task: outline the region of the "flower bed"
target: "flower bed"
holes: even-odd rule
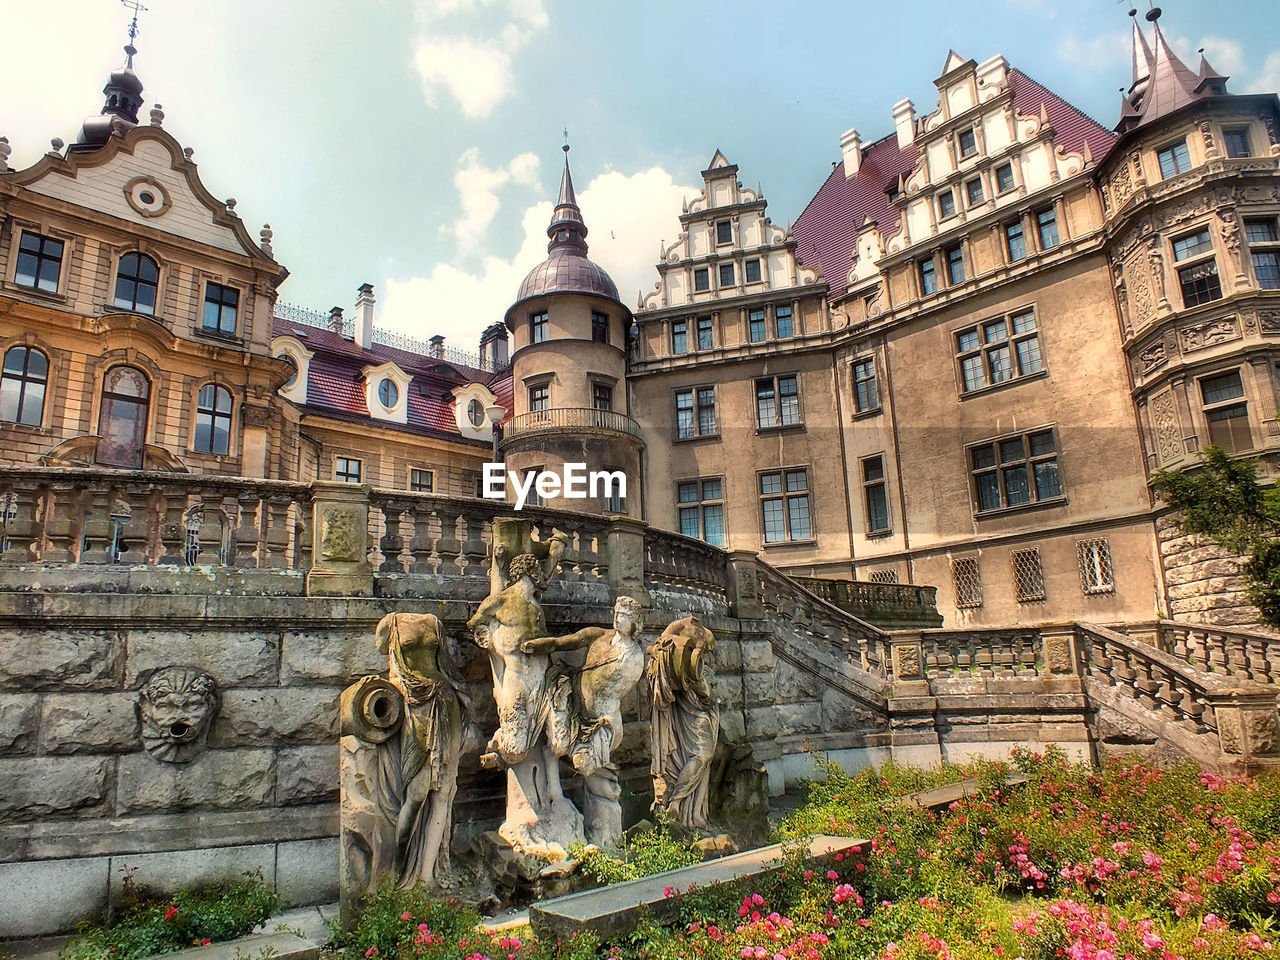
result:
[[[649,922],[619,942],[603,944],[589,935],[543,944],[476,937],[469,917],[448,934],[436,928],[451,916],[447,911],[431,922],[407,908],[389,939],[365,948],[386,960],[576,960],[596,955],[641,960],[871,960],[965,960],[996,957],[1030,960],[1208,960],[1271,955],[1280,930],[1280,786],[1275,779],[1223,778],[1185,765],[1171,770],[1114,762],[1101,769],[1069,763],[1052,751],[1049,755],[1017,754],[1013,765],[1035,779],[1014,789],[1001,786],[1010,768],[985,762],[930,771],[889,766],[850,777],[832,767],[813,785],[807,802],[777,828],[775,839],[786,841],[817,833],[871,837],[869,849],[819,872],[795,865],[750,889],[734,885],[672,893],[682,921],[672,928]],[[983,785],[977,794],[937,811],[915,810],[894,800],[922,789],[969,777]],[[417,924],[426,923],[433,939],[423,942]]]

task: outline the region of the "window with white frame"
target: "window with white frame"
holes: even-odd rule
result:
[[[684,535],[703,540],[715,546],[724,546],[725,542],[723,480],[719,478],[705,478],[678,482],[677,487],[677,503],[680,532]]]
[[[1086,595],[1111,593],[1115,593],[1115,579],[1110,545],[1108,538],[1089,538],[1076,541],[1077,558],[1082,590]]]
[[[956,357],[962,384],[962,395],[990,386],[1027,377],[1042,371],[1043,361],[1034,307],[1003,316],[957,331],[955,335]]]
[[[1008,436],[971,446],[968,452],[976,509],[980,513],[1062,499],[1064,492],[1058,466],[1058,451],[1054,428],[1047,428],[1022,434]]]
[[[759,488],[761,503],[764,543],[773,543],[808,540],[812,538],[809,490],[806,469],[796,468],[759,474]]]

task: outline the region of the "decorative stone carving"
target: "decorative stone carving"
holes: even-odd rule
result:
[[[1122,163],[1118,168],[1111,184],[1114,197],[1114,204],[1116,209],[1121,208],[1133,192],[1129,166]]]
[[[1199,128],[1202,135],[1207,156],[1214,156],[1216,153],[1214,140],[1211,125],[1208,120],[1202,120],[1199,124]]]
[[[1217,713],[1218,729],[1220,744],[1223,751],[1228,754],[1239,755],[1244,753],[1244,739],[1238,711],[1234,710],[1225,710]]]
[[[1261,328],[1264,333],[1271,333],[1280,332],[1280,311],[1273,311],[1263,310],[1258,312],[1258,317]]]
[[[524,649],[531,641],[543,641],[528,648],[539,652],[555,642],[546,639],[546,625],[540,597],[565,548],[566,538],[559,533],[546,543],[532,542],[530,522],[495,518],[490,593],[469,622],[475,641],[488,651],[492,666],[499,723],[480,762],[491,769],[507,768],[506,818],[497,832],[518,854],[550,860],[564,859],[571,844],[584,839],[582,815],[562,792],[558,760],[572,749],[567,697],[548,654]]]
[[[1233,211],[1229,210],[1220,210],[1218,214],[1223,244],[1229,255],[1237,275],[1242,277],[1243,271],[1240,231],[1237,219]]]
[[[613,628],[589,627],[562,638],[541,638],[521,643],[521,651],[528,654],[550,653],[586,647],[587,653],[582,668],[558,679],[553,712],[556,717],[564,717],[568,724],[569,755],[575,769],[585,778],[584,810],[586,839],[600,846],[618,841],[622,834],[621,789],[611,755],[622,739],[622,698],[635,687],[644,672],[644,653],[638,641],[643,612],[640,603],[629,597],[619,597],[615,604]]]
[[[1182,328],[1179,332],[1181,348],[1184,353],[1194,352],[1222,342],[1238,339],[1241,335],[1236,318],[1206,321]]]
[[[1167,363],[1168,355],[1163,340],[1159,340],[1149,346],[1138,355],[1142,365],[1141,374],[1146,375]]]
[[[403,887],[438,884],[449,872],[449,844],[458,767],[466,726],[464,705],[448,645],[435,615],[391,614],[380,620],[375,633],[378,652],[388,655],[389,679],[367,676],[345,690],[340,700],[340,769],[341,791],[340,886],[344,922],[354,917],[360,903],[390,875]]]
[[[651,658],[647,670],[651,695],[651,771],[654,787],[654,809],[664,810],[677,822],[692,830],[708,826],[709,795],[708,784],[719,731],[719,708],[711,692],[711,655],[715,641],[714,635],[693,616],[672,622],[648,652]]]
[[[137,706],[140,722],[143,747],[154,760],[171,763],[186,763],[194,759],[205,747],[210,726],[220,707],[221,700],[214,677],[194,668],[175,666],[162,669],[153,674],[141,692]]]
[[[1179,458],[1182,454],[1181,430],[1178,421],[1176,408],[1172,394],[1168,391],[1153,397],[1150,407],[1156,438],[1156,442],[1159,458],[1162,463],[1169,463]]]
[[[1129,314],[1128,294],[1125,281],[1123,262],[1117,261],[1112,264],[1113,278],[1113,285],[1115,290],[1117,303],[1120,311],[1122,323],[1126,336],[1131,336],[1133,332]]]
[[[1162,253],[1156,245],[1155,240],[1149,242],[1148,255],[1157,301],[1157,308],[1168,308]]]
[[[923,676],[921,666],[921,652],[918,646],[909,644],[897,646],[895,650],[896,656],[896,676],[901,679],[915,679]]]
[[[320,542],[322,557],[326,560],[344,562],[352,562],[359,559],[358,543],[359,539],[357,525],[361,519],[355,510],[348,509],[333,509],[326,512],[322,517]]]
[[[1137,261],[1126,273],[1130,281],[1128,285],[1133,305],[1133,312],[1137,321],[1142,321],[1151,315],[1153,307],[1149,286],[1147,265]]]

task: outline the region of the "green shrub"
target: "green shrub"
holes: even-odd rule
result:
[[[571,853],[582,860],[583,872],[599,883],[608,884],[626,881],[691,865],[700,862],[701,858],[692,838],[677,836],[668,822],[660,821],[652,829],[636,834],[620,848],[621,856],[615,856],[606,850],[591,846],[576,846]]]
[[[114,960],[133,960],[205,943],[226,941],[247,935],[280,908],[282,900],[258,870],[235,881],[221,883],[164,897],[126,877],[119,911],[110,924],[83,924],[80,932],[66,944],[59,956],[64,960],[97,960],[108,955]]]

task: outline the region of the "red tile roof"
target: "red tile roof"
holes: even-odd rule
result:
[[[332,331],[275,317],[272,336],[295,336],[314,354],[310,364],[305,410],[350,422],[366,422],[371,425],[463,441],[454,416],[452,388],[471,382],[481,383],[493,389],[496,381],[501,403],[501,384],[505,383],[509,406],[511,380],[509,372],[495,374],[381,344],[366,349]],[[407,424],[401,425],[371,418],[368,411],[362,371],[365,367],[384,363],[394,361],[412,380],[407,399]]]
[[[834,299],[845,293],[859,226],[867,217],[876,222],[883,238],[896,234],[901,213],[888,199],[887,189],[897,184],[900,175],[909,174],[917,165],[918,149],[914,143],[903,149],[898,148],[896,133],[865,146],[858,174],[846,180],[843,162],[837,164],[794,225],[793,234],[797,242],[797,255],[810,265],[820,264]],[[1095,162],[1102,160],[1117,137],[1113,133],[1017,69],[1012,67],[1008,73],[1013,92],[1013,105],[1018,114],[1039,116],[1042,104],[1055,132],[1055,143],[1067,151],[1082,152],[1087,141]]]

